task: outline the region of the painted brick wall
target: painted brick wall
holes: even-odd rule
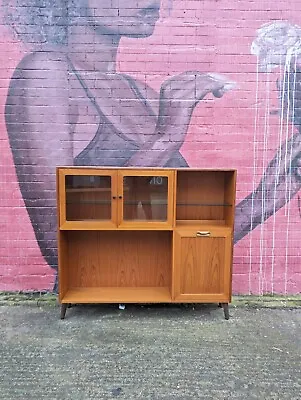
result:
[[[236,236],[233,284],[234,293],[301,293],[301,198],[301,143],[300,138],[301,86],[301,1],[166,0],[160,5],[158,0],[118,0],[89,1],[90,8],[81,0],[74,2],[63,0],[2,0],[0,11],[0,230],[0,290],[52,290],[55,282],[56,257],[53,176],[55,164],[66,164],[183,166],[238,169]],[[159,125],[169,136],[169,141],[156,147],[146,146]],[[98,138],[97,150],[87,151],[100,125],[104,136]],[[115,157],[114,148],[121,150]]]

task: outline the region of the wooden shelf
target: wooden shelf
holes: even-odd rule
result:
[[[176,227],[185,227],[185,226],[190,227],[205,226],[203,225],[210,226],[223,226],[223,227],[227,226],[225,220],[177,220],[175,224]]]
[[[233,206],[231,204],[223,203],[200,203],[197,202],[193,203],[176,203],[176,207],[180,206],[189,207],[189,206],[194,207],[196,206],[201,207],[229,207]]]
[[[140,203],[144,205],[157,206],[168,206],[168,204],[166,200],[156,200],[156,199],[151,201],[147,200],[144,201],[143,198],[142,200],[136,201],[124,201],[123,204],[126,205],[132,205],[136,206],[140,204]]]
[[[89,192],[98,193],[110,193],[112,192],[112,188],[100,188],[94,187],[96,188],[90,187],[81,187],[83,188],[77,187],[74,188],[66,188],[66,193],[91,193]],[[126,189],[125,187],[124,192],[128,191],[127,187]]]
[[[171,294],[169,288],[165,287],[87,287],[85,288],[73,288],[68,290],[66,294],[62,298],[61,303],[142,303],[171,302]]]
[[[111,205],[111,201],[109,200],[96,200],[92,199],[90,200],[81,200],[71,201],[67,200],[66,203],[67,206],[71,204],[74,205],[80,205],[85,204],[94,205],[98,205],[96,206],[102,205],[106,206]]]

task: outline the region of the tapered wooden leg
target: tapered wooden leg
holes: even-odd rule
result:
[[[224,311],[224,316],[226,320],[229,320],[229,308],[228,303],[221,303],[221,305]]]
[[[65,317],[66,311],[69,304],[68,303],[65,303],[61,304],[60,319],[64,319]]]

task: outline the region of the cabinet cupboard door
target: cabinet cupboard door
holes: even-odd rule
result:
[[[151,228],[165,229],[172,228],[173,224],[173,197],[174,175],[173,171],[159,170],[120,170],[118,173],[118,185],[119,197],[118,195],[119,224],[121,227],[134,228]]]
[[[225,302],[230,301],[231,293],[231,275],[232,253],[232,241],[230,229],[225,228],[219,229],[213,227],[212,229],[199,231],[195,230],[179,230],[175,231],[174,242],[174,300],[184,301]]]
[[[87,229],[112,228],[117,226],[117,171],[90,169],[83,169],[79,171],[68,169],[63,169],[59,171],[59,194],[60,216],[60,225],[61,229]]]

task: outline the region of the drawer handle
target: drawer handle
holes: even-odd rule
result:
[[[198,231],[196,234],[197,237],[201,237],[210,236],[210,231]]]

